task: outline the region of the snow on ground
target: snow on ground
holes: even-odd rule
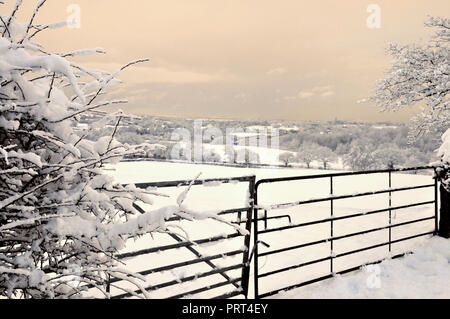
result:
[[[113,176],[122,183],[134,183],[191,179],[195,178],[200,173],[202,173],[200,179],[238,176],[255,175],[260,179],[265,178],[288,176],[322,174],[335,172],[326,171],[319,169],[287,168],[254,168],[232,167],[216,165],[208,165],[187,163],[155,162],[137,161],[135,162],[121,162],[115,166],[113,171],[111,166],[108,166],[108,173]]]
[[[250,162],[254,164],[258,164],[276,166],[284,166],[285,164],[280,158],[283,153],[291,154],[293,158],[289,164],[292,167],[306,167],[306,165],[297,161],[298,152],[280,149],[269,143],[266,147],[262,146],[249,146],[244,143],[244,145],[233,145],[233,149],[237,152],[241,152],[244,150],[257,154],[257,159],[250,157]],[[220,144],[203,143],[201,146],[204,154],[215,154],[219,157],[219,162],[230,163],[230,160],[226,150],[226,145]],[[334,170],[343,170],[345,166],[341,157],[338,157],[338,159],[331,162],[327,162],[327,168]],[[309,168],[322,169],[323,167],[323,162],[319,160],[314,160],[309,163]],[[234,133],[235,136],[242,138],[255,136],[255,133]],[[238,158],[239,163],[243,163],[245,158]],[[184,148],[186,148],[186,144],[179,143]],[[256,134],[256,136],[260,136],[260,134]],[[242,157],[245,156],[241,154]]]
[[[329,173],[323,170],[288,168],[244,168],[197,164],[158,162],[121,162],[108,172],[120,183],[135,183],[191,179],[202,173],[200,179],[257,175],[256,179]],[[386,242],[388,238],[388,230],[384,230],[364,235],[336,241],[332,252],[328,243],[289,251],[259,258],[260,274],[265,272],[364,247]],[[187,207],[196,211],[217,211],[225,209],[247,207],[248,183],[213,185],[199,185],[192,188],[185,201]],[[259,204],[266,207],[273,204],[330,196],[330,179],[315,179],[306,181],[286,182],[274,184],[261,184],[259,191]],[[330,237],[330,223],[317,225],[261,234],[259,238],[270,244],[271,248],[261,247],[260,252],[268,251]],[[260,294],[328,274],[329,270],[329,261],[260,279]],[[367,176],[334,177],[334,191],[335,195],[386,189],[388,184],[388,174],[376,174]],[[125,266],[134,272],[193,259],[193,254],[186,247],[156,254],[127,259]],[[341,216],[389,207],[389,194],[380,195],[334,201],[334,215]],[[284,209],[268,209],[268,216],[290,215],[294,224],[330,217],[330,202],[323,202],[309,205],[291,207]],[[388,225],[388,212],[334,222],[334,236],[342,235]],[[194,222],[185,221],[181,224],[192,240],[236,232],[232,227],[213,221],[205,220]],[[387,247],[383,246],[360,254],[351,255],[333,260],[336,272],[368,262],[386,258],[389,254]],[[207,264],[202,263],[166,272],[148,275],[146,285],[152,285],[211,270]],[[172,286],[151,293],[152,298],[163,298],[225,280],[219,275],[213,275],[190,282]],[[213,255],[243,248],[243,237],[221,241],[194,247],[203,255]],[[434,199],[433,188],[393,193],[391,200],[393,206]],[[398,223],[434,215],[434,206],[429,204],[393,212],[392,223]],[[129,243],[124,251],[131,251],[174,243],[173,239],[163,234],[155,234],[153,238],[148,235]],[[392,238],[396,239],[432,230],[434,226],[433,219],[419,223],[392,229]],[[433,183],[432,177],[428,175],[392,174],[392,187],[398,187]],[[158,191],[171,196],[170,198],[156,198],[154,206],[145,206],[144,209],[155,209],[162,206],[175,204],[177,197],[186,187],[159,188]],[[413,245],[427,240],[423,237],[411,241],[393,244],[392,254],[408,251]],[[230,266],[242,262],[242,254],[213,261],[218,266]],[[207,298],[234,290],[230,285],[196,295],[195,298]],[[287,219],[269,220],[268,228],[290,225]],[[232,278],[240,277],[240,269],[226,272]],[[237,220],[235,214],[230,220]],[[113,288],[112,293],[119,292]]]
[[[258,159],[260,164],[275,165],[280,165],[284,164],[279,160],[281,154],[286,153],[291,153],[294,157],[298,153],[294,152],[288,151],[275,148],[255,146],[246,146],[236,145],[232,147],[237,151],[244,150],[248,150],[257,154],[258,154]],[[204,151],[213,151],[220,156],[221,159],[227,159],[228,161],[228,156],[226,154],[226,150],[225,145],[203,144]],[[244,134],[250,134],[248,133],[241,133]]]
[[[414,254],[410,254],[403,258],[386,260],[377,265],[371,265],[358,271],[344,275],[338,275],[334,278],[320,283],[278,294],[276,298],[290,299],[294,298],[303,299],[312,298],[316,299],[323,298],[378,298],[450,298],[450,240],[439,237],[435,237],[414,248]]]

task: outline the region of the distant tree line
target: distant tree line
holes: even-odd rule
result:
[[[308,167],[314,162],[319,162],[321,167],[328,168],[330,163],[341,160],[344,166],[353,170],[361,170],[402,167],[409,167],[425,165],[436,159],[435,152],[439,145],[438,134],[424,134],[411,141],[408,137],[408,126],[401,123],[367,123],[336,121],[327,122],[311,122],[283,123],[283,127],[295,127],[297,130],[287,131],[280,134],[280,149],[290,151],[280,154],[280,161],[286,166],[294,162],[301,163]],[[127,122],[118,129],[116,136],[118,141],[132,145],[144,143],[164,145],[165,151],[152,149],[135,156],[162,159],[171,159],[171,151],[174,141],[170,140],[172,132],[178,128],[193,129],[193,120],[166,118],[160,118],[147,116],[140,119]],[[203,125],[212,126],[224,131],[228,128],[246,128],[251,126],[272,127],[281,127],[280,123],[265,121],[234,121],[204,120]],[[227,162],[236,163],[238,156],[228,159],[214,152],[205,155],[203,160],[207,162]],[[104,129],[91,132],[87,138],[95,140],[104,135],[112,133],[113,127],[105,127]],[[238,157],[244,158],[243,162],[249,162],[248,155]],[[184,159],[184,154],[179,155]]]
[[[297,162],[304,163],[308,168],[313,161],[321,161],[323,168],[327,168],[327,164],[341,158],[345,167],[355,170],[382,169],[401,167],[414,167],[428,164],[436,159],[436,152],[440,142],[432,134],[420,136],[412,142],[408,139],[408,129],[406,125],[390,128],[376,128],[368,124],[348,126],[337,126],[330,128],[325,125],[318,130],[310,131],[304,131],[281,136],[280,147],[297,152]]]

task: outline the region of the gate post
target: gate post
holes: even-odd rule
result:
[[[254,215],[253,222],[253,236],[254,240],[253,245],[254,261],[253,265],[254,269],[253,277],[254,275],[254,297],[255,299],[259,299],[259,291],[258,268],[258,215],[258,207],[257,209],[258,201],[258,185],[260,184],[256,184],[254,189],[253,206]]]
[[[441,183],[440,188],[440,218],[438,235],[445,238],[450,238],[450,191],[449,193]]]
[[[252,176],[252,177],[249,181],[249,204],[248,202],[249,207],[247,211],[246,220],[246,230],[249,231],[249,234],[245,236],[245,241],[244,246],[247,248],[243,255],[243,262],[245,266],[242,271],[242,287],[244,294],[245,298],[248,299],[248,295],[250,274],[250,264],[249,260],[250,252],[251,227],[252,223],[252,217],[254,206],[255,184],[256,180],[256,176]]]
[[[446,238],[450,238],[450,193],[444,186],[443,181],[449,178],[450,173],[448,168],[443,167],[439,167],[435,169],[436,177],[436,184],[438,179],[441,181],[440,190],[439,188],[440,194],[440,219],[438,232],[438,236]]]

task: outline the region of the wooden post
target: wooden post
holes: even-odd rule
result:
[[[450,192],[449,192],[445,189],[443,185],[441,185],[440,188],[440,218],[438,235],[445,238],[450,238]]]

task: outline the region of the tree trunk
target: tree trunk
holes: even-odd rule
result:
[[[438,235],[445,238],[450,238],[450,194],[441,184],[440,189],[440,219]]]

